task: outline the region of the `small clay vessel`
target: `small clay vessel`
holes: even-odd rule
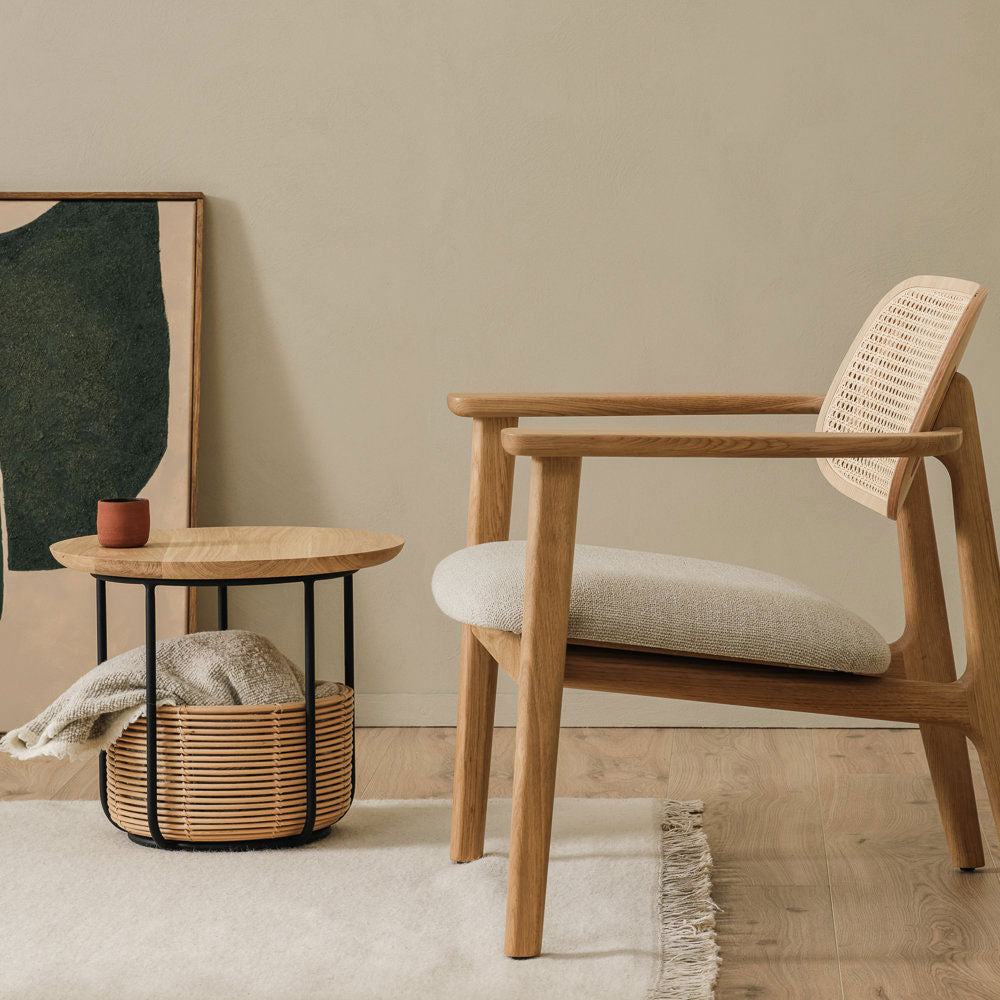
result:
[[[149,500],[142,498],[111,498],[98,500],[97,523],[97,533],[99,544],[104,547],[129,548],[144,546],[148,540],[150,531],[150,515]]]

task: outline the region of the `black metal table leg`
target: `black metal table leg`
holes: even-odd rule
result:
[[[311,578],[304,581],[304,681],[306,740],[306,812],[302,833],[303,837],[313,832],[316,810],[316,731],[315,708],[315,615],[314,582]]]
[[[353,605],[353,574],[348,574],[343,577],[344,623],[344,658],[345,684],[349,687],[354,688],[354,628]]]
[[[343,610],[344,626],[344,684],[354,690],[354,623],[353,600],[353,573],[348,573],[343,578],[343,596],[344,606]],[[356,696],[352,711],[352,742],[351,765],[351,803],[354,798],[356,783]]]
[[[97,638],[97,664],[103,663],[107,658],[107,618],[106,581],[97,578],[96,583]]]
[[[174,846],[162,836],[158,823],[157,780],[156,711],[156,629],[155,584],[145,583],[145,626],[146,706],[146,744],[147,818],[151,839],[162,849],[168,849]]]
[[[103,663],[107,658],[107,614],[106,581],[99,579],[96,582],[97,643],[97,664]],[[99,755],[99,795],[102,808],[107,818],[113,825],[118,826],[111,817],[107,797],[107,772],[106,751],[102,750]]]
[[[220,632],[228,629],[228,591],[226,585],[220,585],[217,589],[217,627]]]

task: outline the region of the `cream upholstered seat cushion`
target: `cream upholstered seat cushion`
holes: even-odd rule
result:
[[[569,625],[569,638],[755,662],[878,675],[889,666],[890,652],[886,641],[870,624],[852,612],[792,580],[751,568],[691,558],[578,544],[575,551]],[[465,624],[521,633],[526,547],[525,541],[480,544],[451,554],[437,566],[431,583],[435,599],[444,613]]]

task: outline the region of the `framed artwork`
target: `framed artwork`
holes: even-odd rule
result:
[[[180,527],[195,524],[202,246],[204,197],[196,193],[4,194],[0,194],[0,731],[28,721],[96,662],[94,583],[85,576],[59,567],[47,548],[58,539],[95,533],[98,498],[144,496],[150,500],[152,527]],[[142,587],[108,587],[110,656],[143,643]],[[193,594],[170,587],[158,602],[159,633],[166,637],[193,629]]]

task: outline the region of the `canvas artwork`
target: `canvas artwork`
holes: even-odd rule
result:
[[[96,662],[94,582],[85,575],[58,567],[48,547],[58,539],[95,533],[97,500],[106,497],[144,496],[150,500],[153,528],[192,525],[194,515],[203,198],[199,195],[2,195],[0,206],[0,731],[27,721]],[[109,656],[144,642],[141,588],[109,585]],[[163,637],[188,631],[190,596],[181,588],[169,588],[158,602],[158,631]]]

